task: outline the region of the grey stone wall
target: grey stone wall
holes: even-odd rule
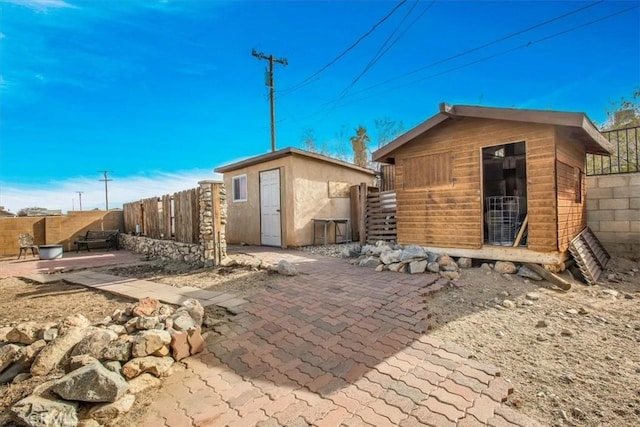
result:
[[[193,244],[177,242],[170,240],[162,240],[139,236],[120,234],[120,247],[133,252],[147,255],[151,258],[159,258],[165,260],[169,260],[186,262],[191,264],[204,265],[205,263],[203,246],[200,244]]]
[[[640,173],[632,173],[601,176],[593,176],[587,177],[587,218],[588,224],[605,247],[612,255],[635,258],[640,258]]]

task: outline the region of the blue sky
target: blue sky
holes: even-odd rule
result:
[[[313,132],[319,144],[339,152],[359,124],[368,127],[374,149],[378,142],[375,119],[388,119],[402,125],[405,131],[437,112],[438,102],[506,107],[584,111],[596,122],[604,122],[609,102],[631,94],[640,83],[640,3],[636,1],[414,1],[152,1],[0,0],[0,203],[14,212],[24,207],[37,206],[66,210],[79,209],[77,190],[82,192],[83,209],[104,208],[104,188],[99,171],[110,170],[109,196],[111,209],[129,201],[195,187],[198,180],[216,178],[213,167],[270,151],[269,106],[264,78],[266,62],[251,56],[252,49],[289,60],[287,66],[275,65],[277,147],[302,146],[303,134]],[[340,59],[296,90],[286,90],[297,86],[340,55]]]

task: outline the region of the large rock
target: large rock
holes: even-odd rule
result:
[[[412,274],[420,274],[425,272],[428,262],[426,259],[425,260],[417,261],[413,261],[409,263],[409,272]]]
[[[201,329],[202,328],[198,327],[188,331],[188,341],[190,354],[194,354],[202,352],[204,349],[204,340],[201,334]]]
[[[139,317],[144,316],[150,316],[155,315],[160,303],[157,299],[146,297],[147,298],[140,299],[136,305],[132,309],[132,314]]]
[[[198,300],[191,298],[193,299],[188,299],[182,303],[182,306],[174,313],[182,312],[186,311],[194,321],[196,324],[196,326],[201,326],[204,318],[204,309]]]
[[[12,364],[0,374],[0,385],[5,384],[11,382],[14,378],[20,374],[25,373],[25,370],[21,363],[17,362]]]
[[[35,359],[31,367],[31,374],[35,376],[48,374],[56,368],[69,354],[73,348],[84,336],[87,327],[70,326],[63,335],[57,338],[42,349]]]
[[[381,262],[379,258],[374,256],[370,256],[363,258],[358,264],[359,266],[364,267],[372,267],[374,268],[378,266]]]
[[[124,362],[128,361],[131,357],[132,351],[132,343],[127,341],[117,340],[109,342],[107,346],[101,351],[99,359],[104,360],[113,360],[117,361]]]
[[[417,245],[410,245],[403,249],[400,257],[400,261],[409,261],[415,259],[427,259],[427,252],[421,247]]]
[[[123,375],[128,379],[133,378],[143,373],[149,373],[157,377],[163,377],[171,367],[174,362],[173,357],[165,357],[147,356],[145,357],[132,359],[123,366],[122,371]]]
[[[437,273],[440,271],[440,267],[438,263],[434,261],[435,262],[429,262],[427,265],[427,271],[431,272],[432,273]]]
[[[51,327],[44,330],[42,334],[42,338],[47,342],[50,342],[56,339],[59,335],[59,328],[55,327]]]
[[[98,362],[96,362],[71,372],[56,382],[52,389],[54,393],[66,400],[89,402],[114,402],[122,397],[128,389],[128,384],[121,375],[108,370]]]
[[[463,257],[459,257],[457,261],[457,265],[462,269],[467,269],[472,267],[472,260],[471,258]]]
[[[96,358],[88,354],[81,354],[79,355],[71,356],[69,363],[69,370],[73,371],[80,368],[91,364],[97,362]]]
[[[62,328],[67,329],[65,328],[77,327],[84,328],[89,327],[91,322],[82,314],[77,313],[69,316],[64,319],[61,323]]]
[[[394,263],[387,265],[387,269],[390,271],[397,272],[405,265],[403,263],[397,262],[398,263]]]
[[[179,361],[189,356],[190,356],[190,349],[188,341],[188,331],[175,331],[171,336],[171,340],[170,347],[172,356],[175,360]]]
[[[388,264],[397,263],[400,261],[400,257],[402,253],[402,250],[389,250],[380,254],[380,260],[383,264],[388,265]]]
[[[495,264],[494,269],[497,273],[502,274],[513,274],[517,272],[517,268],[515,264],[511,262],[505,261],[497,261]]]
[[[459,267],[457,263],[448,255],[443,253],[438,257],[437,262],[440,267],[441,270],[448,271],[458,271]]]
[[[132,352],[133,357],[142,357],[150,355],[167,345],[171,343],[171,336],[168,331],[160,330],[147,330],[139,333],[133,337]]]
[[[143,316],[135,318],[135,330],[147,330],[154,329],[160,322],[159,316]]]
[[[99,358],[104,348],[112,341],[118,339],[118,334],[111,330],[107,329],[97,329],[84,336],[75,346],[71,354],[72,356],[84,354],[90,355],[96,358]]]
[[[118,323],[119,324],[123,324],[130,320],[131,316],[126,310],[122,309],[115,309],[111,316],[114,322]]]
[[[19,361],[26,370],[28,370],[35,359],[42,349],[46,347],[47,343],[45,340],[38,340],[28,346],[22,348],[22,353]]]
[[[357,257],[359,256],[361,252],[361,248],[358,244],[354,246],[346,248],[341,252],[341,256],[344,258],[352,258]]]
[[[393,249],[388,242],[382,240],[378,240],[375,244],[374,248],[372,249],[372,253],[379,256],[382,253]]]
[[[434,252],[427,251],[427,259],[429,263],[433,262],[437,262],[438,259],[440,255]]]
[[[122,366],[121,362],[115,361],[106,361],[102,363],[105,368],[113,372],[120,373]]]
[[[284,260],[280,260],[277,265],[277,272],[282,275],[290,276],[294,276],[298,274],[298,273],[294,266],[289,263],[288,261]]]
[[[158,387],[162,385],[162,380],[153,376],[153,375],[147,373],[143,373],[129,381],[129,393],[137,394],[148,389]]]
[[[88,416],[96,420],[106,422],[114,419],[128,412],[132,407],[135,401],[135,396],[132,394],[127,394],[115,402],[97,405],[90,409],[88,413]]]
[[[10,326],[5,326],[7,327],[0,327],[0,342],[8,342],[7,337],[7,336],[14,328]]]
[[[383,241],[378,241],[373,245],[368,244],[361,247],[361,255],[370,255],[379,256],[385,252],[393,249],[387,242]]]
[[[22,354],[22,348],[15,344],[8,344],[0,347],[0,372],[1,372],[18,359]]]
[[[111,330],[117,334],[119,336],[127,333],[126,328],[122,325],[116,324],[112,324],[107,326],[107,329]]]
[[[157,315],[160,321],[163,321],[174,313],[174,309],[170,306],[165,304],[160,304],[157,310],[156,316]]]
[[[522,265],[518,270],[517,274],[518,276],[533,280],[539,281],[543,280],[543,278],[535,272],[524,265]]]
[[[11,411],[14,416],[27,426],[36,427],[74,427],[78,425],[78,420],[76,411],[76,407],[75,403],[57,401],[46,399],[35,395],[31,395],[19,401],[11,407]]]
[[[177,312],[172,316],[173,323],[172,328],[178,331],[187,331],[197,327],[197,326],[194,320],[185,310],[181,312]]]
[[[30,344],[38,340],[42,330],[41,326],[36,322],[25,322],[17,325],[8,333],[6,337],[6,341],[11,343]]]

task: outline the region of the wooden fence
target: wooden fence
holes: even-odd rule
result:
[[[351,188],[352,206],[352,220],[354,232],[354,240],[358,239],[361,244],[369,243],[373,243],[379,240],[390,241],[397,241],[396,194],[394,190],[390,191],[379,191],[377,187],[369,187],[364,183],[359,186],[355,186]]]
[[[396,166],[389,164],[383,164],[380,166],[379,185],[379,191],[391,191],[395,190],[395,182]]]
[[[145,236],[156,239],[173,239],[178,242],[189,243],[198,243],[200,227],[199,220],[199,188],[195,188],[168,195],[144,199],[136,202],[123,204],[125,233],[139,233]]]

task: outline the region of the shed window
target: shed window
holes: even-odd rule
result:
[[[453,183],[453,155],[451,151],[446,153],[434,154],[414,157],[405,159],[403,171],[404,177],[404,189],[411,189],[449,185]]]
[[[573,200],[576,203],[582,203],[582,171],[578,168],[572,166],[560,161],[557,161],[557,178],[558,194]]]
[[[240,202],[247,201],[247,178],[246,174],[242,175],[236,176],[232,178],[233,196],[233,202]]]

